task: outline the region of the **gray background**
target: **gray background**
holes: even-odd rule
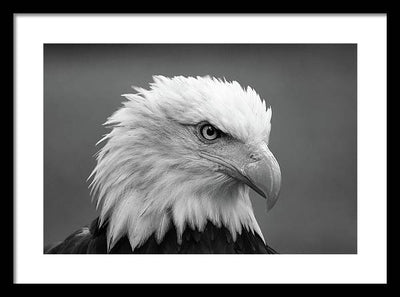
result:
[[[251,85],[272,107],[273,111],[270,147],[280,164],[282,173],[282,187],[279,201],[270,212],[266,213],[265,201],[252,192],[252,199],[256,217],[268,243],[280,253],[357,253],[357,247],[357,82],[357,47],[351,44],[274,44],[215,44],[169,45],[151,44],[79,45],[45,44],[44,49],[44,176],[44,244],[61,240],[78,228],[91,222],[97,215],[90,199],[87,179],[95,164],[94,155],[99,148],[94,145],[108,130],[101,126],[108,116],[121,106],[121,94],[133,92],[131,85],[147,87],[152,75],[159,74],[167,76],[182,75],[210,75],[238,81],[244,86]]]

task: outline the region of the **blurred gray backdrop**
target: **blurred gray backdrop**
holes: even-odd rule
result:
[[[339,253],[357,253],[357,48],[355,44],[44,44],[44,244],[62,240],[78,228],[91,222],[97,214],[90,198],[87,179],[95,164],[94,155],[100,147],[95,147],[95,143],[109,130],[102,126],[108,116],[121,106],[121,94],[133,92],[132,85],[146,88],[154,75],[215,76],[237,81],[244,86],[251,85],[272,107],[273,111],[270,147],[282,169],[282,186],[279,201],[271,211],[267,214],[264,200],[252,191],[252,199],[256,217],[268,243],[279,252],[292,254]]]

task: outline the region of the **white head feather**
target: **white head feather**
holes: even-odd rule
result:
[[[242,226],[263,236],[254,216],[247,185],[233,182],[231,178],[210,169],[210,165],[195,154],[196,145],[191,139],[190,130],[184,128],[206,121],[241,142],[268,141],[271,125],[271,108],[266,109],[265,103],[252,88],[243,89],[238,83],[209,77],[172,77],[155,76],[150,89],[134,88],[139,93],[122,95],[129,101],[123,102],[124,106],[109,117],[105,124],[113,130],[98,142],[107,141],[97,156],[97,165],[93,171],[92,191],[97,192],[97,205],[100,209],[101,224],[108,220],[108,245],[109,249],[124,235],[128,236],[132,249],[140,245],[154,232],[158,241],[162,240],[171,223],[176,226],[179,240],[187,224],[202,231],[208,219],[218,226],[223,225],[229,229],[234,239],[242,230]]]

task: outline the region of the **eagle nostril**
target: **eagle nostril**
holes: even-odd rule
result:
[[[260,155],[255,153],[252,153],[249,155],[250,159],[251,159],[255,161],[259,161],[261,159]]]

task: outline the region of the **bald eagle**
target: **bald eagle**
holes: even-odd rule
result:
[[[73,233],[60,243],[45,247],[45,253],[124,253],[193,253],[276,253],[266,243],[255,217],[249,195],[250,188],[266,199],[267,210],[271,209],[277,201],[281,182],[281,175],[279,165],[268,147],[271,125],[272,111],[251,87],[243,88],[238,82],[210,77],[173,77],[155,76],[148,89],[134,87],[135,94],[123,94],[126,99],[121,108],[109,117],[105,123],[112,130],[99,141],[105,144],[96,155],[97,163],[91,175],[91,193],[95,200],[99,215],[92,223]]]

